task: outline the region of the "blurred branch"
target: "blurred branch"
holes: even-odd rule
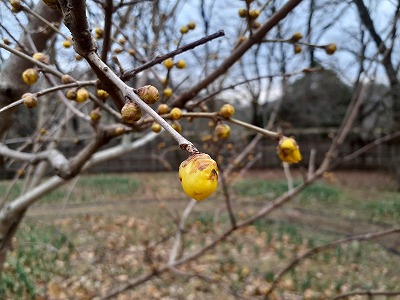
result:
[[[348,298],[352,296],[363,295],[370,297],[378,296],[395,297],[399,296],[400,295],[400,291],[381,291],[367,290],[363,290],[365,291],[359,290],[361,291],[354,291],[340,294],[335,296],[333,299],[334,300],[345,298]]]
[[[400,233],[400,228],[395,228],[383,231],[374,233],[370,233],[354,236],[336,241],[330,243],[315,247],[305,252],[304,254],[300,255],[289,263],[286,267],[276,274],[274,279],[267,293],[265,293],[265,297],[268,297],[276,287],[278,283],[282,278],[284,274],[291,270],[301,262],[305,259],[313,255],[328,249],[336,247],[340,245],[355,241],[367,241],[373,239],[379,238],[388,235],[393,234]]]

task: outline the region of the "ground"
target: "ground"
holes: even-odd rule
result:
[[[141,173],[137,174],[108,174],[84,176],[43,199],[30,210],[13,243],[14,247],[8,258],[0,290],[7,298],[66,299],[91,299],[140,275],[165,262],[168,258],[176,228],[176,221],[190,200],[182,192],[176,173]],[[180,273],[168,272],[134,289],[121,294],[117,299],[235,299],[241,297],[252,299],[262,299],[275,274],[299,254],[318,245],[352,235],[378,231],[395,226],[400,218],[400,197],[389,174],[381,172],[351,171],[347,170],[328,174],[313,186],[305,190],[288,204],[250,226],[238,231],[215,249],[208,252],[200,259],[179,268]],[[273,296],[277,299],[328,299],[339,293],[365,289],[399,291],[398,262],[400,250],[399,234],[373,242],[353,242],[313,256],[284,276]],[[282,170],[257,170],[235,178],[228,184],[235,215],[238,219],[245,219],[287,188]],[[187,222],[183,256],[210,242],[229,226],[221,187],[214,196],[197,205]],[[294,171],[295,183],[302,179],[302,172]]]

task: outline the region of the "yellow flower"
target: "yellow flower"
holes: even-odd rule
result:
[[[190,156],[186,160],[182,162],[179,168],[179,176],[181,183],[183,189],[186,194],[197,201],[201,201],[208,197],[216,190],[218,182],[218,168],[216,162],[207,154],[203,153],[199,153]]]
[[[280,140],[278,145],[277,148],[277,154],[280,159],[284,162],[293,163],[297,163],[301,161],[302,157],[300,152],[299,147],[294,139],[292,138],[287,137],[283,136]]]

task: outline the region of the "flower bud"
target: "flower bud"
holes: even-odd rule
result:
[[[137,91],[138,96],[144,101],[148,104],[153,104],[157,102],[159,97],[159,94],[158,89],[151,85],[146,85],[146,86],[139,88]]]
[[[169,112],[169,106],[166,104],[160,104],[158,107],[157,112],[159,115],[166,114]]]
[[[160,124],[156,122],[153,122],[152,126],[151,127],[152,131],[156,133],[159,133],[160,132],[162,128]]]
[[[171,127],[179,133],[183,132],[182,131],[182,126],[178,121],[174,121],[171,125]]]
[[[182,69],[186,68],[186,61],[182,59],[183,60],[179,60],[176,64],[176,66],[178,69]]]
[[[299,44],[295,44],[293,49],[295,54],[298,54],[302,52],[302,48]]]
[[[187,26],[190,30],[194,30],[196,26],[196,23],[192,21],[190,22],[189,22]]]
[[[280,140],[276,149],[278,157],[284,162],[293,163],[297,163],[301,161],[302,157],[300,152],[299,147],[294,139],[292,138],[287,137],[283,136]]]
[[[225,118],[229,118],[233,116],[235,112],[235,111],[234,107],[230,104],[225,104],[220,108],[219,113],[220,115]]]
[[[64,48],[70,48],[72,44],[70,40],[64,40],[62,44]]]
[[[244,8],[240,8],[238,11],[239,16],[242,18],[248,17],[247,16],[247,12],[248,13],[246,9]]]
[[[98,89],[97,92],[97,97],[101,99],[101,100],[105,100],[109,97],[109,93],[106,91],[102,89]]]
[[[43,53],[39,52],[35,53],[34,53],[32,57],[36,60],[41,62],[45,64],[49,64],[49,57]]]
[[[66,97],[70,100],[76,100],[77,94],[76,90],[74,89],[69,89],[66,93]]]
[[[85,102],[89,97],[89,93],[85,88],[81,88],[77,90],[77,95],[75,100],[79,103]]]
[[[102,116],[102,114],[100,110],[100,108],[95,108],[97,109],[93,109],[90,114],[90,117],[92,121],[96,122],[100,120]]]
[[[189,30],[188,26],[182,26],[180,29],[181,34],[186,34]]]
[[[173,90],[170,88],[165,88],[163,91],[163,95],[168,98],[169,97],[171,97],[173,93]]]
[[[171,110],[170,115],[171,119],[174,120],[178,120],[182,117],[182,113],[181,109],[180,109],[176,107],[175,107]]]
[[[325,52],[329,55],[333,55],[336,52],[337,48],[336,44],[335,43],[331,43],[327,45],[323,48],[325,48]]]
[[[30,69],[26,69],[22,74],[22,77],[23,81],[27,84],[32,85],[38,81],[39,75],[37,70],[33,68],[28,68]]]
[[[297,42],[302,39],[303,36],[302,35],[300,32],[295,32],[292,36],[290,40],[290,41],[295,43],[296,42]]]
[[[258,18],[259,14],[260,16],[260,11],[258,10],[251,10],[250,12],[249,10],[249,15],[251,19],[255,19]]]
[[[166,59],[163,63],[164,65],[167,69],[171,69],[174,65],[173,59],[171,58]]]
[[[182,187],[185,193],[190,197],[198,201],[202,201],[211,195],[216,190],[218,182],[218,170],[217,163],[208,155],[204,153],[198,153],[190,156],[184,161],[180,164],[179,171],[179,178],[181,182]]]
[[[37,97],[33,94],[29,93],[25,93],[27,94],[22,95],[23,102],[26,107],[31,109],[36,107],[38,102],[37,99]]]
[[[94,35],[96,39],[100,39],[103,38],[103,29],[102,29],[98,27],[97,26],[94,30],[95,34],[96,35]]]
[[[63,76],[62,74],[61,81],[64,84],[73,83],[74,81],[74,80],[70,75],[66,74],[64,74]]]
[[[20,0],[11,0],[10,3],[12,8],[12,12],[15,12],[16,13],[21,11],[22,9],[21,3]]]
[[[215,128],[215,135],[220,139],[227,139],[230,135],[230,126],[226,124],[219,123]]]
[[[121,110],[121,114],[124,121],[128,123],[133,123],[137,121],[141,118],[142,114],[140,108],[136,103],[132,102],[126,102],[122,109]]]

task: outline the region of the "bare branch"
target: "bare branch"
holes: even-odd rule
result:
[[[225,35],[224,31],[222,30],[221,30],[217,32],[206,37],[204,37],[196,41],[181,47],[180,47],[173,51],[164,55],[156,57],[156,58],[149,62],[133,70],[129,71],[128,71],[122,76],[122,80],[126,81],[134,76],[138,73],[150,68],[153,66],[163,62],[165,60],[171,57],[173,57],[186,51],[191,50],[212,40],[220,37]]]

